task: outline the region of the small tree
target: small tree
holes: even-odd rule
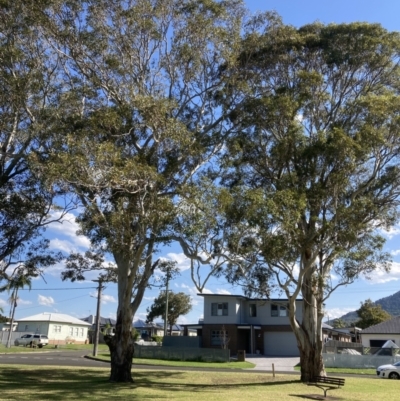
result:
[[[333,327],[336,328],[345,328],[347,326],[345,321],[340,318],[333,320]]]
[[[222,350],[223,349],[228,349],[229,341],[230,343],[230,338],[228,335],[228,333],[224,325],[223,324],[220,337],[221,343]]]
[[[376,305],[378,304],[373,303],[371,299],[367,299],[365,302],[361,302],[361,307],[356,311],[360,319],[354,324],[358,327],[362,329],[381,323],[392,318],[392,317],[389,313],[382,309],[381,305]]]
[[[170,336],[172,333],[172,326],[175,325],[179,317],[180,316],[185,315],[191,311],[192,307],[191,300],[190,296],[181,292],[175,293],[171,291],[168,295],[168,315],[167,322],[170,327]],[[148,323],[153,322],[154,319],[158,317],[165,317],[166,301],[166,294],[163,290],[158,297],[154,301],[153,305],[149,308],[147,308],[147,313],[148,311],[146,322]]]

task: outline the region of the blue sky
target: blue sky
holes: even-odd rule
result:
[[[335,23],[359,21],[378,22],[390,30],[400,30],[400,1],[396,0],[345,0],[328,1],[322,0],[249,0],[245,3],[252,12],[274,10],[282,16],[284,23],[300,26],[317,20],[324,23]],[[80,318],[96,312],[96,284],[90,280],[96,279],[95,275],[89,275],[87,281],[78,283],[61,282],[60,275],[63,267],[61,263],[46,270],[45,279],[35,279],[31,290],[21,291],[15,318],[21,318],[44,312],[50,311],[68,314]],[[400,224],[384,234],[387,239],[386,250],[392,253],[394,261],[390,275],[375,271],[370,280],[361,279],[353,285],[337,290],[326,303],[326,317],[332,319],[359,307],[360,302],[370,298],[374,301],[400,291]],[[189,264],[180,251],[178,246],[164,248],[160,256],[177,261],[182,273],[169,287],[176,292],[181,291],[191,295],[193,300],[193,309],[191,313],[181,318],[179,323],[196,323],[203,314],[203,299],[198,296],[190,277]],[[85,237],[79,237],[75,234],[77,227],[71,214],[68,219],[62,224],[55,224],[48,229],[46,234],[51,240],[51,247],[65,252],[76,251],[85,251],[90,243]],[[117,292],[115,284],[108,284],[104,292],[101,314],[104,317],[115,317],[117,305]],[[240,288],[233,288],[222,279],[212,279],[206,287],[208,292],[223,294],[241,294]],[[159,291],[153,290],[147,292],[135,318],[145,319],[146,308],[150,306]],[[0,306],[4,308],[4,314],[8,315],[7,293],[0,296]]]

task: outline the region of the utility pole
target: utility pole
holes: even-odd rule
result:
[[[169,289],[168,291],[169,286],[169,282],[170,276],[169,271],[167,271],[166,282],[166,293],[165,310],[164,329],[164,336],[167,336],[167,330],[168,312],[168,295]]]
[[[165,311],[164,330],[164,336],[167,336],[168,314],[168,305],[169,287],[169,282],[171,278],[172,273],[171,271],[171,267],[168,267],[166,271],[166,292]]]
[[[95,336],[94,341],[93,356],[97,356],[99,339],[100,325],[100,314],[101,296],[103,287],[102,285],[103,281],[100,279],[96,279],[98,280],[92,280],[93,282],[97,282],[99,283],[98,288],[97,305],[96,314],[96,319]]]
[[[11,346],[11,336],[13,331],[14,321],[15,309],[17,306],[17,301],[18,287],[15,287],[13,291],[13,295],[11,297],[12,304],[12,308],[10,326],[10,330],[8,334],[8,336],[6,348],[10,348]]]

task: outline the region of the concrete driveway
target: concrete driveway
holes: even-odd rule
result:
[[[272,371],[272,365],[274,365],[274,371],[294,371],[294,366],[300,362],[300,357],[271,357],[255,355],[246,355],[246,361],[253,363],[257,366],[253,370],[263,370]]]

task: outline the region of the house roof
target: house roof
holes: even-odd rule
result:
[[[255,298],[247,297],[242,295],[224,294],[212,294],[208,293],[206,294],[200,293],[196,294],[199,296],[208,297],[227,297],[238,298],[250,301],[265,301],[282,302],[286,302],[289,300],[282,298]],[[295,299],[298,301],[304,301],[301,299]]]
[[[156,323],[147,323],[144,321],[140,319],[134,321],[132,325],[135,328],[150,328],[163,329],[163,326],[160,325]]]
[[[399,334],[400,332],[400,316],[398,316],[391,319],[381,323],[369,327],[363,330],[362,330],[361,334]]]
[[[332,326],[329,325],[325,323],[322,323],[322,329],[327,331],[340,333],[344,335],[350,336],[351,338],[352,334],[346,330],[341,329],[337,329]]]
[[[71,316],[65,314],[55,313],[43,313],[16,320],[18,322],[32,321],[39,322],[48,322],[67,323],[76,325],[91,326],[91,324],[84,321]]]
[[[105,318],[100,316],[100,325],[103,326],[109,324],[112,326],[115,326],[116,324],[116,320],[109,318]],[[88,315],[90,316],[80,319],[91,324],[96,324],[96,316],[94,315]]]

